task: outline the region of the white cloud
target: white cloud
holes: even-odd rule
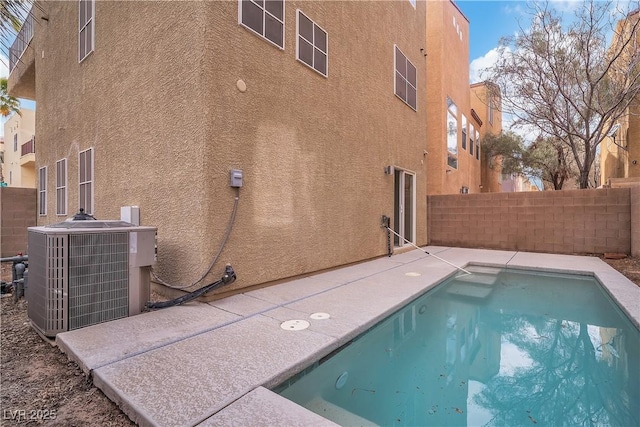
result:
[[[477,58],[471,61],[470,66],[470,82],[471,84],[483,81],[482,74],[484,70],[493,66],[499,58],[498,49],[494,48],[486,53],[485,55]]]

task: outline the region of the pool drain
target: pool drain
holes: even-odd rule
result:
[[[321,312],[318,312],[311,314],[309,317],[314,320],[325,320],[330,318],[330,315],[327,313]]]
[[[310,325],[309,321],[303,320],[287,320],[289,321],[284,321],[280,326],[283,330],[296,331],[307,329]]]

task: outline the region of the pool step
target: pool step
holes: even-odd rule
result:
[[[323,399],[319,395],[308,402],[304,407],[342,426],[375,426],[377,424],[365,418],[351,412],[345,409]]]
[[[447,291],[450,294],[473,298],[484,299],[490,296],[498,279],[497,274],[485,274],[473,272],[473,274],[464,276],[456,277],[455,282],[451,284]]]

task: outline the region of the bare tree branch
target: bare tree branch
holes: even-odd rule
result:
[[[588,0],[580,4],[574,21],[567,25],[563,25],[562,18],[552,7],[550,2],[529,4],[530,28],[524,30],[521,25],[519,35],[502,39],[499,50],[499,61],[482,76],[497,84],[501,94],[503,111],[514,116],[514,126],[525,126],[536,129],[542,137],[548,137],[566,146],[572,154],[579,171],[579,188],[588,188],[589,174],[596,157],[597,148],[617,121],[628,114],[630,105],[640,93],[640,55],[638,47],[639,11],[626,13],[614,8],[613,1]],[[607,35],[613,35],[612,41],[608,44]]]

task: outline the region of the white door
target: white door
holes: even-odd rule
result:
[[[403,247],[407,242],[415,243],[415,174],[407,171],[396,168],[394,176],[394,220],[393,227],[394,231],[404,238],[404,240],[395,235],[394,238],[394,243],[396,247]]]

